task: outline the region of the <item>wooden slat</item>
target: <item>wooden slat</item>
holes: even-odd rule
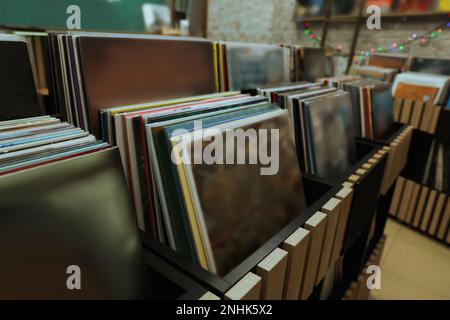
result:
[[[361,168],[359,169],[356,171],[355,170],[355,175],[361,176],[360,177],[365,175],[367,172],[367,170]]]
[[[246,275],[232,287],[229,291],[225,293],[225,299],[230,300],[259,300],[261,296],[262,281],[261,277],[251,272]]]
[[[355,295],[355,300],[365,300],[368,298],[369,292],[369,291],[366,284],[366,276],[363,274],[362,274],[358,276],[357,281],[357,285]]]
[[[354,184],[355,183],[359,181],[360,179],[360,177],[356,175],[351,175],[348,179],[349,182]]]
[[[209,299],[209,301],[220,300],[220,298],[216,295],[208,291],[209,292],[207,292],[198,299],[200,300],[204,300],[208,301]]]
[[[405,137],[404,139],[403,137],[399,139],[399,143],[397,151],[395,156],[392,174],[395,177],[399,175],[402,169],[402,160],[404,156],[404,143]]]
[[[339,212],[341,201],[335,198],[331,198],[320,210],[327,215],[327,221],[326,228],[323,245],[322,244],[321,258],[317,275],[315,283],[318,285],[320,281],[324,278],[330,266],[330,262],[332,255],[332,251],[334,244],[337,227],[339,215]]]
[[[430,126],[428,132],[431,134],[435,134],[439,118],[441,110],[441,107],[435,106],[434,105],[430,122]]]
[[[373,155],[373,159],[374,158],[378,160],[380,160],[383,156],[380,154],[377,153]]]
[[[405,223],[411,224],[413,219],[414,214],[416,209],[419,194],[421,187],[419,184],[415,183],[412,190],[409,204],[406,213]]]
[[[286,251],[279,248],[277,248],[269,254],[265,259],[258,264],[256,270],[256,274],[262,278],[262,288],[261,299],[266,300],[281,300],[283,293],[283,288],[285,280],[288,253]]]
[[[402,110],[399,122],[407,124],[411,123],[410,122],[412,112],[413,104],[414,102],[411,100],[405,100],[403,104]]]
[[[321,250],[324,237],[327,216],[321,212],[316,212],[305,224],[304,228],[310,231],[310,239],[309,243],[305,269],[302,285],[299,298],[303,300],[307,299],[311,294],[313,290],[315,284],[315,280],[319,266]]]
[[[425,206],[427,202],[429,192],[429,188],[421,185],[421,189],[419,198],[417,206],[415,211],[413,220],[412,225],[415,227],[419,227],[423,214]]]
[[[393,108],[394,119],[397,123],[398,122],[400,118],[402,105],[403,101],[403,99],[395,97],[394,99]]]
[[[446,232],[448,228],[450,220],[450,201],[448,198],[447,200],[447,204],[443,214],[442,220],[439,226],[438,232],[437,234],[437,238],[441,240],[444,240]]]
[[[431,190],[429,194],[428,200],[426,204],[420,228],[422,231],[426,232],[429,224],[434,207],[437,196],[437,191],[433,190]]]
[[[436,235],[437,231],[438,224],[440,220],[441,216],[447,197],[444,193],[440,193],[437,200],[436,205],[431,218],[431,222],[429,227],[428,229],[428,233],[433,236]]]
[[[429,132],[430,127],[431,125],[431,121],[433,114],[433,102],[431,101],[425,105],[422,120],[420,126],[420,130],[422,131]]]
[[[288,300],[297,300],[300,293],[301,284],[303,280],[303,276],[309,241],[309,231],[300,227],[287,239],[283,243],[283,249],[288,252],[288,256],[287,269],[284,287],[283,299]]]
[[[352,203],[353,195],[353,189],[351,188],[344,187],[337,193],[335,197],[341,201],[341,207],[339,211],[339,215],[338,226],[336,234],[335,247],[334,245],[333,251],[332,262],[337,261],[340,255],[342,248],[349,216]]]
[[[393,159],[395,154],[396,144],[392,144],[388,147],[383,147],[384,150],[388,152],[387,154],[387,158],[383,177],[382,184],[380,190],[380,192],[383,196],[387,192],[390,187],[395,180],[391,175],[390,177],[390,172],[392,171]]]
[[[381,190],[381,194],[386,194],[386,193],[392,184],[395,179],[395,178],[392,174],[396,152],[397,154],[398,143],[392,143],[389,152],[388,157],[386,162],[385,169],[382,182]]]
[[[350,182],[346,181],[347,182],[342,183],[342,186],[348,188],[353,188],[354,184]]]
[[[421,101],[415,101],[414,106],[414,110],[412,116],[410,125],[411,124],[415,129],[419,129],[420,128],[420,124],[422,117],[425,104]]]
[[[397,217],[399,205],[400,204],[404,186],[406,181],[403,177],[398,177],[394,192],[389,211],[390,214]]]
[[[401,220],[403,222],[406,218],[408,207],[410,203],[411,194],[414,186],[414,182],[410,180],[406,180],[406,181],[401,201],[399,206],[397,218]]]
[[[369,163],[366,163],[362,165],[362,168],[367,170],[371,170],[369,169],[373,168],[373,165]]]

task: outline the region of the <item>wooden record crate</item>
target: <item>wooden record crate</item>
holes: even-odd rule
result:
[[[290,279],[291,273],[287,271],[296,272],[295,267],[298,260],[305,261],[307,254],[314,256],[311,252],[318,247],[320,252],[328,220],[325,214],[320,224],[312,226],[310,230],[300,228],[306,225],[310,226],[308,222],[312,216],[328,203],[331,198],[340,192],[343,187],[333,187],[305,176],[303,179],[307,200],[312,202],[304,212],[272,238],[264,245],[224,277],[217,276],[195,264],[188,258],[180,255],[157,241],[148,238],[147,234],[141,233],[144,246],[178,270],[209,290],[213,294],[222,299],[282,299],[284,295],[284,287],[285,279]],[[341,214],[341,207],[347,206],[350,198],[348,194],[341,204],[337,205],[333,213]],[[342,213],[345,217],[344,209]]]
[[[368,169],[363,169],[363,165],[376,156],[379,149],[363,142],[358,142],[359,159],[346,177],[341,179],[336,183],[328,183],[307,175],[303,175],[304,188],[308,204],[308,208],[254,253],[224,277],[220,277],[196,265],[188,258],[182,256],[157,241],[151,239],[142,232],[142,241],[153,253],[209,291],[208,295],[212,294],[222,299],[309,299],[316,286],[320,285],[328,271],[342,255],[348,227],[351,213],[356,217],[356,211],[361,205],[354,208],[355,195],[362,201],[366,201],[368,189],[377,198],[385,162],[385,156],[379,157]],[[359,174],[359,179],[350,186],[346,186],[347,177],[354,180],[354,176]]]
[[[367,281],[370,274],[367,273],[368,267],[372,265],[380,266],[381,259],[383,254],[384,248],[386,241],[386,235],[384,235],[379,241],[366,262],[363,269],[356,279],[350,285],[343,296],[342,300],[368,300],[370,295],[370,290],[367,285]]]
[[[409,179],[400,176],[396,183],[391,203],[389,209],[389,215],[393,218],[402,223],[447,245],[450,245],[450,195],[446,194],[423,185]]]

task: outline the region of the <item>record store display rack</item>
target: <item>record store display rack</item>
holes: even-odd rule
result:
[[[409,156],[409,163],[396,183],[395,191],[392,196],[392,201],[389,207],[389,214],[398,221],[426,235],[447,245],[450,244],[449,226],[450,222],[450,203],[448,199],[450,192],[448,183],[449,179],[448,160],[450,141],[450,132],[448,128],[450,121],[450,110],[436,105],[432,102],[427,102],[401,99],[397,99],[395,104],[397,107],[396,116],[399,122],[410,124],[414,129]]]
[[[0,36],[0,52],[18,63],[7,65],[12,81],[22,92],[11,90],[8,102],[27,107],[0,110],[0,193],[8,196],[0,200],[1,212],[14,212],[15,219],[1,224],[0,231],[18,254],[0,251],[0,258],[10,262],[10,282],[0,290],[0,297],[9,297],[15,288],[17,297],[37,297],[39,293],[26,291],[26,281],[21,281],[20,257],[37,251],[56,268],[77,256],[77,264],[95,280],[82,293],[70,292],[60,287],[60,276],[35,280],[50,281],[45,297],[71,298],[232,299],[354,299],[368,297],[363,287],[365,266],[379,261],[385,240],[384,229],[391,205],[401,208],[403,188],[412,189],[411,195],[422,194],[408,162],[415,150],[415,141],[433,132],[439,142],[450,141],[442,127],[448,119],[445,109],[438,113],[433,106],[396,100],[392,109],[391,86],[382,81],[362,79],[357,75],[334,78],[323,69],[310,67],[312,57],[326,63],[324,50],[316,48],[207,41],[203,39],[79,32],[21,32],[21,36],[8,34]],[[207,167],[179,164],[171,160],[189,155],[186,137],[197,138],[196,119],[221,130],[214,138],[230,128],[280,128],[280,174],[268,179],[253,173],[249,166]],[[449,218],[447,199],[436,192],[436,207],[420,223],[444,238],[448,232],[442,226]],[[241,222],[257,210],[262,222],[257,231],[240,234],[243,254],[236,244],[230,248],[232,223]],[[240,176],[244,194],[259,196],[255,205],[234,191]],[[262,215],[265,206],[272,206],[274,216]],[[271,193],[279,203],[262,202]],[[442,223],[432,212],[444,211]],[[22,61],[14,60],[14,52],[21,52]],[[56,252],[61,254],[61,260],[50,258]],[[224,191],[229,202],[221,202]],[[388,117],[392,111],[398,123]],[[380,106],[388,112],[378,114]],[[177,129],[185,133],[176,136]]]

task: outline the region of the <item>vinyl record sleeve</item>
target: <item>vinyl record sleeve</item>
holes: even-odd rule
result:
[[[434,74],[450,76],[450,59],[428,58],[417,57],[413,57],[410,66],[409,70],[411,71],[432,74]]]
[[[194,119],[187,122],[179,121],[170,126],[153,126],[148,133],[149,153],[150,159],[154,159],[153,163],[158,164],[156,171],[159,184],[158,190],[165,212],[166,220],[170,221],[174,238],[179,251],[179,246],[189,244],[190,248],[183,252],[186,256],[195,256],[188,224],[186,209],[180,188],[179,180],[176,174],[176,168],[171,159],[171,148],[172,144],[170,139],[173,138],[172,133],[178,129],[182,129],[190,131],[194,129]],[[234,120],[241,118],[251,117],[253,115],[266,112],[275,107],[268,105],[262,105],[240,111],[226,113],[225,115],[211,116],[202,119],[203,128]],[[153,144],[154,148],[149,147]]]
[[[394,96],[406,99],[423,101],[426,102],[433,101],[437,106],[445,103],[448,93],[450,78],[446,76],[413,72],[405,72],[407,73],[402,73],[397,76],[393,84],[393,90]]]
[[[229,90],[243,90],[254,89],[263,85],[276,85],[281,83],[290,82],[290,74],[286,70],[286,66],[289,62],[284,52],[289,49],[274,45],[240,43],[228,42],[225,44],[226,54],[223,56],[226,57],[226,62],[229,87]]]
[[[204,238],[209,239],[218,275],[224,275],[241,262],[263,244],[281,228],[286,225],[299,214],[306,206],[300,174],[293,147],[289,138],[288,119],[286,113],[280,110],[276,110],[256,116],[213,127],[221,131],[227,128],[279,128],[280,135],[280,172],[272,176],[261,176],[259,172],[261,165],[221,165],[193,164],[185,167],[192,172],[186,175],[192,177],[191,188],[196,206],[196,214],[203,216],[207,230],[203,230]],[[203,142],[203,149],[210,143]],[[292,191],[288,193],[283,192],[287,189]],[[196,131],[191,134],[196,137]],[[223,185],[217,189],[217,184]],[[272,204],[277,204],[275,209]],[[225,152],[221,156],[226,157]]]
[[[132,213],[117,149],[110,149],[70,159],[7,175],[0,178],[0,188],[2,196],[0,200],[0,235],[0,257],[3,262],[0,272],[1,287],[0,294],[2,298],[57,299],[136,299],[144,297],[144,285],[148,280],[138,235],[132,219]],[[71,291],[66,288],[67,267],[76,263],[81,268],[83,276],[83,290]]]
[[[162,37],[145,38],[117,37],[90,37],[78,36],[78,46],[82,73],[84,77],[84,86],[92,133],[100,135],[100,129],[98,123],[98,111],[109,106],[142,103],[148,101],[174,98],[178,97],[214,93],[216,90],[215,86],[213,45],[210,41],[190,40]]]
[[[308,146],[313,164],[314,168],[313,173],[322,178],[332,181],[342,178],[342,175],[348,171],[354,163],[356,159],[356,151],[353,115],[349,93],[343,92],[332,96],[321,97],[305,104],[308,141]]]
[[[3,121],[38,116],[44,113],[39,103],[37,90],[31,57],[31,50],[27,41],[23,38],[15,36],[7,36],[3,35],[0,39],[0,70],[2,70],[0,74],[0,91],[2,98],[2,105],[7,106],[0,109],[0,121]]]
[[[264,99],[259,97],[251,97],[247,95],[235,95],[237,96],[221,97],[200,101],[186,103],[130,113],[119,114],[117,117],[122,117],[124,126],[126,141],[124,148],[121,152],[126,154],[127,171],[130,183],[130,187],[133,191],[133,196],[138,215],[144,218],[140,220],[141,228],[144,228],[144,223],[148,225],[145,218],[150,216],[153,208],[149,200],[150,188],[147,169],[149,166],[147,160],[148,153],[145,142],[145,131],[143,131],[144,123],[141,117],[151,117],[153,114],[153,119],[165,117],[186,115],[198,113],[204,113],[251,104],[264,101]],[[154,227],[154,223],[150,222],[150,224]]]

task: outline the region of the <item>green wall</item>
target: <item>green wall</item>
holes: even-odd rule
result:
[[[145,3],[165,4],[167,0],[0,0],[0,25],[8,25],[34,27],[66,29],[66,24],[67,16],[66,10],[69,5],[78,5],[81,9],[81,25],[82,29],[125,31],[145,31],[141,6]]]

